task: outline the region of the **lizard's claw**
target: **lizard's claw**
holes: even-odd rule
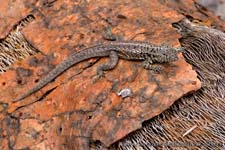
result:
[[[96,75],[94,75],[94,82],[95,82],[100,79],[104,77],[105,77],[105,75],[104,71],[98,71]]]
[[[147,62],[143,62],[143,65],[144,69],[151,70],[155,73],[161,73],[163,69],[162,66],[154,64],[154,65]]]
[[[98,73],[97,72],[96,78],[101,79],[99,78],[105,77],[105,73],[102,71]]]
[[[160,66],[156,66],[151,69],[154,73],[161,73],[163,70],[164,69]]]

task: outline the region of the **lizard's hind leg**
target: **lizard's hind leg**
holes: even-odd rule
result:
[[[157,72],[157,73],[162,71],[162,67],[160,65],[154,64],[153,63],[151,59],[152,58],[149,58],[144,61],[143,62],[143,68],[147,70],[151,70],[155,72]]]
[[[111,51],[109,57],[109,61],[106,63],[99,66],[97,70],[97,77],[99,78],[103,76],[104,75],[104,71],[111,70],[117,65],[119,58],[117,52],[113,51]]]

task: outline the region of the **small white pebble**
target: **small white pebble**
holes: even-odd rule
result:
[[[123,98],[127,97],[131,95],[131,90],[127,88],[123,89],[121,91],[117,93],[119,97],[120,96]]]

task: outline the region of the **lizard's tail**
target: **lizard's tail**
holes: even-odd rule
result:
[[[109,55],[109,51],[105,49],[107,49],[108,48],[103,46],[105,45],[95,45],[97,46],[90,47],[80,51],[72,55],[54,68],[50,73],[37,83],[34,87],[17,99],[13,100],[13,102],[17,102],[27,97],[33,93],[39,90],[50,82],[66,70],[72,66],[80,62],[91,58],[100,57],[105,57]]]

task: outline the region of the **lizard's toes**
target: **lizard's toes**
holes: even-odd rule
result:
[[[103,71],[99,71],[95,76],[94,74],[94,82],[95,82],[100,79],[104,77],[105,77],[105,75]]]
[[[152,66],[150,63],[144,61],[142,64],[144,69],[149,70],[151,70]]]
[[[151,70],[155,73],[161,73],[163,70],[164,69],[160,66],[155,66],[157,67],[153,67]]]

